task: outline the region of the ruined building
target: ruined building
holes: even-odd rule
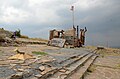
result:
[[[50,30],[49,40],[50,40],[48,44],[51,45],[55,46],[64,47],[66,44],[66,46],[69,45],[73,47],[82,47],[80,46],[84,45],[85,41],[85,33],[87,30],[85,26],[85,29],[80,29],[80,31],[77,25],[77,28],[74,27],[70,29],[66,30],[59,30],[53,29],[55,30]]]

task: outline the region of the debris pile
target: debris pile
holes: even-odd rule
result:
[[[1,64],[1,61],[0,64],[1,66],[0,67],[1,75],[0,73],[0,78],[7,79],[26,79],[26,78],[28,79],[37,78],[35,79],[39,78],[47,73],[52,70],[56,68],[57,66],[56,64],[57,62],[55,58],[47,54],[45,55],[38,55],[34,54],[32,55],[28,54],[25,52],[20,51],[17,47],[14,51],[18,54],[12,56],[7,59],[3,60],[0,60],[5,64]]]
[[[2,28],[0,28],[0,46],[21,46],[21,42],[16,40],[15,39],[14,32],[9,31],[5,30]]]
[[[33,56],[24,52],[19,51],[17,47],[14,51],[18,53],[17,54],[10,57],[7,59],[17,59],[24,60],[28,59],[33,58]]]

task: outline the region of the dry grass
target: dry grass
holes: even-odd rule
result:
[[[95,46],[85,46],[85,48],[92,50],[94,50],[98,48]]]
[[[120,57],[120,49],[116,48],[106,48],[106,47],[103,49],[101,49],[96,52],[102,56],[100,57],[109,56],[107,55],[112,56],[118,56],[119,55]],[[85,48],[90,50],[94,50],[98,48],[95,46],[86,46]]]
[[[119,68],[120,68],[120,63],[116,66]]]
[[[48,40],[40,38],[28,38],[34,40],[43,41],[48,42]]]
[[[28,39],[29,37],[25,35],[21,35],[20,38],[24,38]]]
[[[116,56],[120,55],[120,50],[119,49],[109,48],[105,48],[107,49],[98,50],[98,52],[96,52],[102,56],[102,57],[110,55],[108,56]]]
[[[97,66],[95,65],[90,66],[87,70],[87,72],[88,74],[93,72],[94,71],[95,71]]]

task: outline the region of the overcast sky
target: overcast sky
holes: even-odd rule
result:
[[[72,13],[70,9],[72,5],[75,6],[75,25],[79,25],[80,29],[81,28],[87,27],[88,30],[86,34],[86,44],[89,45],[102,45],[106,46],[108,42],[109,47],[110,46],[120,46],[120,0],[0,0],[0,28],[4,28],[11,31],[16,31],[14,30],[20,29],[22,32],[22,34],[27,35],[30,37],[38,37],[48,39],[49,35],[49,30],[54,29],[64,29],[66,30],[72,27]]]

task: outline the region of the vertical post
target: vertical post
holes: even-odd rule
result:
[[[74,26],[74,6],[73,9],[73,13],[72,11],[73,15],[73,28]]]
[[[78,43],[79,38],[79,26],[77,26],[77,46],[79,46],[79,43],[78,45],[79,42]]]
[[[73,27],[74,29],[74,6],[71,6],[72,15]]]
[[[75,46],[76,40],[75,42],[76,32],[76,28],[74,26],[73,28],[74,33],[73,36],[74,34],[73,39],[73,45],[75,48],[76,44]]]
[[[76,30],[74,26],[74,6],[71,6],[72,15],[73,27],[74,32],[73,41],[73,45],[75,48],[75,42]]]

